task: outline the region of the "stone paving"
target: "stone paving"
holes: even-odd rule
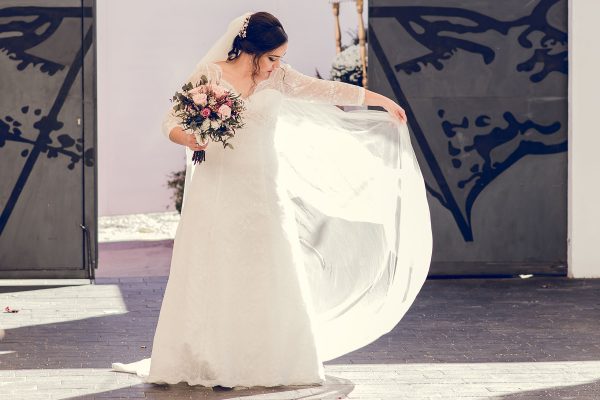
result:
[[[412,308],[395,329],[372,344],[325,364],[327,383],[323,386],[262,388],[234,391],[176,385],[143,384],[137,376],[110,371],[110,362],[129,362],[148,357],[166,282],[166,277],[144,278],[99,278],[93,286],[84,281],[0,281],[0,306],[18,309],[18,313],[0,313],[0,399],[98,399],[121,398],[174,399],[504,399],[600,399],[600,280],[574,280],[560,278],[428,280]]]

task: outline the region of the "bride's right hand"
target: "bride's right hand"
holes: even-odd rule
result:
[[[407,123],[407,118],[405,110],[399,105],[394,101],[388,98],[386,102],[384,103],[383,108],[391,115],[396,119],[403,123]]]
[[[207,149],[208,143],[201,145],[197,143],[195,135],[184,132],[184,140],[183,145],[187,146],[189,148],[193,151],[198,151]]]
[[[208,144],[200,145],[197,143],[194,135],[185,131],[180,127],[176,125],[171,131],[169,135],[169,139],[174,142],[185,146],[189,148],[193,151],[205,150]]]

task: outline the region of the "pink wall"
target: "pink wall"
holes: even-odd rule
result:
[[[224,31],[231,19],[247,11],[269,11],[281,20],[290,38],[286,61],[303,73],[314,75],[315,66],[324,76],[328,76],[330,63],[335,53],[331,6],[328,0],[310,0],[299,2],[269,0],[253,1],[251,10],[243,0],[228,0],[226,7],[217,2],[201,2],[194,0],[160,1],[133,0],[119,1],[97,0],[98,20],[97,32],[98,54],[98,146],[99,216],[174,210],[170,197],[172,192],[166,185],[168,173],[184,167],[184,148],[168,141],[160,132],[160,124],[163,116],[170,105],[169,98],[191,71],[202,55]],[[343,3],[341,14],[343,39],[346,43],[350,38],[345,32],[356,27],[356,15],[353,3]]]

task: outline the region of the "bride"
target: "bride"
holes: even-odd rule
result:
[[[405,314],[425,281],[429,267],[432,245],[430,217],[422,175],[410,142],[404,110],[391,99],[358,86],[305,76],[281,60],[288,48],[288,38],[279,20],[267,12],[246,13],[231,22],[227,31],[204,56],[186,82],[197,82],[202,75],[240,96],[245,103],[244,124],[229,141],[234,149],[217,144],[197,144],[194,137],[178,125],[182,122],[169,110],[162,131],[171,141],[185,146],[187,158],[185,190],[180,221],[176,231],[171,267],[154,338],[151,357],[130,363],[112,363],[112,370],[138,374],[145,382],[233,387],[325,384],[323,362],[363,347],[391,330]],[[370,105],[383,107],[386,111],[362,110],[344,112],[334,105]],[[206,160],[198,165],[191,162],[193,151],[206,149]]]

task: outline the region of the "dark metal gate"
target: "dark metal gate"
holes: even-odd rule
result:
[[[95,52],[95,3],[91,0],[3,0],[0,4],[0,257],[0,278],[92,278],[97,262],[96,105],[95,86],[96,67]]]
[[[396,99],[407,110],[413,142],[427,185],[434,237],[432,275],[496,275],[526,273],[566,275],[567,243],[567,0],[503,1],[465,0],[371,0],[369,10],[369,84],[372,89]]]

